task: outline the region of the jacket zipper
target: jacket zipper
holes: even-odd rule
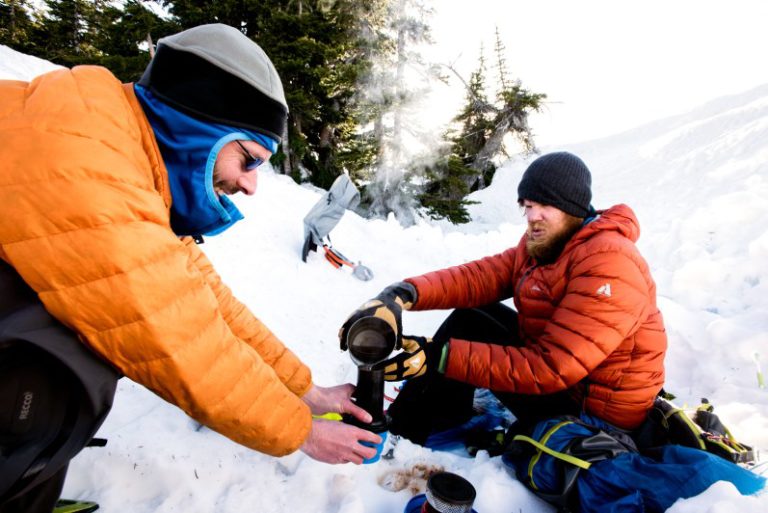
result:
[[[515,290],[515,297],[519,299],[519,293],[525,280],[526,280],[537,266],[537,264],[534,264],[528,268],[521,277],[519,281]]]

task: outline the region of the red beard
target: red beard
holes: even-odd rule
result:
[[[540,264],[546,264],[554,262],[561,254],[566,244],[581,227],[583,223],[583,219],[567,215],[564,224],[558,227],[553,227],[551,224],[544,221],[539,221],[528,224],[526,246],[527,253],[536,260]]]

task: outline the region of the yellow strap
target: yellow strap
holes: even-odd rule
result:
[[[330,412],[320,415],[315,414],[311,416],[315,419],[321,419],[337,421],[341,421],[343,417],[339,413]]]
[[[535,483],[533,477],[533,468],[540,458],[542,453],[546,453],[553,457],[561,460],[583,469],[590,469],[591,463],[573,456],[553,450],[545,445],[552,435],[563,426],[574,423],[571,421],[563,421],[550,428],[542,437],[541,442],[535,440],[525,435],[516,435],[512,440],[519,441],[524,441],[529,443],[538,449],[537,454],[531,458],[528,468],[528,475],[531,486],[538,491],[538,487]]]
[[[528,467],[528,474],[531,485],[534,489],[538,490],[538,488],[534,481],[533,476],[533,471],[535,466],[538,462],[541,457],[542,451],[538,451],[534,457],[532,457]],[[567,425],[572,423],[572,421],[562,421],[550,428],[541,438],[541,443],[546,444],[552,435],[563,426]]]
[[[523,435],[516,435],[513,440],[518,440],[525,441],[533,445],[538,449],[556,458],[567,462],[573,465],[586,470],[591,467],[591,463],[567,454],[556,451],[533,439]]]
[[[551,427],[541,438],[541,443],[545,445],[554,434],[556,432],[562,427],[572,423],[572,421],[565,420],[558,423]],[[529,464],[529,477],[531,482],[535,489],[538,489],[535,484],[533,480],[533,470],[535,466],[538,462],[541,457],[542,453],[540,450],[531,460]]]

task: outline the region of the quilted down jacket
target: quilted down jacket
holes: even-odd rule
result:
[[[311,387],[310,371],[224,285],[206,257],[190,239],[178,239],[170,229],[169,212],[171,201],[167,175],[154,136],[130,85],[122,85],[104,68],[85,66],[48,73],[28,82],[0,80],[0,257],[15,268],[53,316],[78,333],[82,341],[131,379],[144,385],[202,423],[245,446],[273,455],[289,454],[301,445],[311,429],[311,413],[300,397]]]
[[[667,341],[661,313],[656,305],[656,290],[647,265],[634,245],[639,235],[639,226],[633,211],[626,205],[617,205],[605,211],[577,232],[554,263],[540,266],[525,252],[525,234],[517,246],[497,255],[408,279],[417,288],[418,298],[413,310],[475,307],[513,297],[518,314],[521,347],[508,347],[464,340],[451,339],[446,368],[447,377],[497,391],[525,394],[549,394],[566,390],[591,413],[621,428],[634,429],[642,423],[664,381],[664,359]]]

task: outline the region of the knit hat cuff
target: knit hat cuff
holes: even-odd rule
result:
[[[589,202],[586,209],[581,203],[578,203],[567,197],[558,194],[554,191],[550,191],[540,187],[531,187],[524,191],[519,190],[520,197],[518,198],[518,202],[522,202],[525,199],[546,205],[554,206],[566,213],[576,217],[583,218],[587,217],[590,212]]]

